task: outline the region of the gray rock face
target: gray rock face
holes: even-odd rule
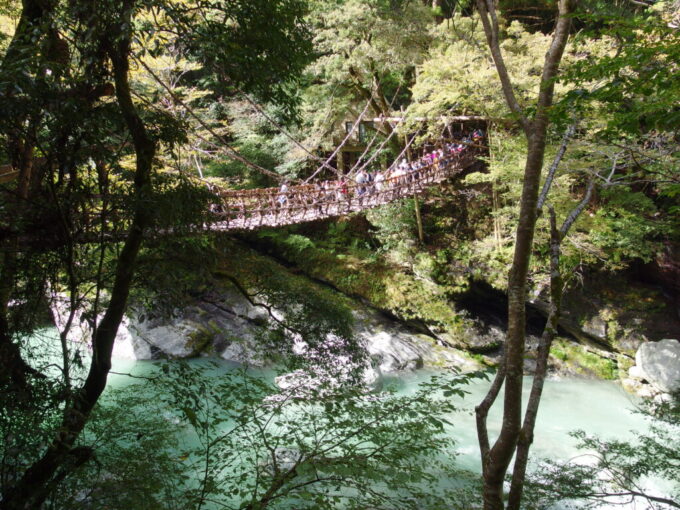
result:
[[[644,337],[636,334],[623,334],[618,341],[618,349],[624,352],[629,353],[637,352],[638,348],[648,340]]]
[[[633,375],[646,380],[663,392],[669,393],[680,391],[680,341],[673,339],[665,339],[657,342],[648,342],[641,345],[636,354],[636,363],[637,369]]]
[[[601,340],[606,340],[607,336],[607,324],[602,318],[598,316],[592,317],[583,324],[582,329],[585,333],[597,338]]]
[[[362,341],[373,360],[379,373],[386,373],[404,370],[413,370],[427,366],[455,366],[465,370],[478,368],[475,362],[465,356],[459,351],[438,346],[433,338],[413,332],[400,323],[393,320],[373,310],[363,310],[355,313],[355,333]]]
[[[114,356],[130,359],[146,359],[194,357],[208,353],[214,353],[227,360],[258,366],[263,365],[263,361],[259,358],[252,347],[258,333],[266,322],[266,312],[252,305],[237,292],[222,288],[219,293],[198,301],[182,310],[175,318],[169,319],[148,318],[141,314],[131,313],[127,321],[121,326]]]
[[[165,358],[182,358],[210,354],[218,355],[224,359],[257,366],[264,365],[255,348],[258,336],[264,333],[268,322],[268,312],[261,307],[254,306],[238,292],[229,288],[219,288],[183,309],[173,319],[149,317],[142,313],[131,311],[120,326],[114,348],[114,358],[143,360]],[[355,310],[355,334],[365,346],[372,360],[373,368],[368,368],[365,376],[368,382],[374,382],[384,373],[421,368],[425,365],[435,367],[454,366],[466,371],[478,368],[478,364],[460,351],[439,346],[434,339],[416,332],[399,322],[375,310],[364,308]],[[72,340],[89,343],[90,337],[86,328],[72,331]],[[56,323],[63,314],[64,310],[54,310]],[[274,310],[278,320],[283,318]]]
[[[470,320],[465,326],[465,343],[468,349],[472,352],[480,354],[491,354],[499,351],[505,342],[506,334],[504,328],[498,325],[491,324],[487,325],[481,324],[481,321],[475,320]]]
[[[192,322],[175,319],[167,322],[163,322],[156,320],[141,320],[133,315],[127,322],[127,334],[132,348],[128,349],[134,359],[152,359],[165,356],[182,358],[190,355],[191,351],[187,344],[187,339],[197,332]]]

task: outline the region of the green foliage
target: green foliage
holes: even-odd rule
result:
[[[533,477],[528,493],[530,499],[528,508],[544,508],[558,501],[567,508],[587,509],[604,507],[624,501],[639,501],[650,509],[659,510],[678,507],[680,503],[680,464],[678,454],[680,450],[680,408],[677,397],[665,403],[643,403],[639,412],[647,416],[649,423],[649,432],[637,434],[634,441],[609,440],[578,431],[571,434],[579,441],[579,446],[585,453],[566,464],[553,461],[545,461],[542,467]],[[649,480],[655,481],[651,486]]]
[[[195,257],[208,253],[204,239],[176,240],[203,227],[213,197],[202,185],[185,177],[186,161],[182,151],[189,152],[200,170],[196,153],[214,152],[217,141],[223,145],[222,125],[210,130],[213,110],[203,108],[208,95],[213,103],[222,95],[239,90],[280,105],[284,116],[292,117],[297,100],[291,86],[309,60],[311,43],[305,20],[306,2],[295,0],[240,2],[207,1],[58,1],[22,3],[22,11],[4,1],[1,14],[22,14],[21,22],[7,29],[7,20],[2,18],[2,33],[16,30],[10,43],[0,39],[0,164],[11,163],[26,179],[3,183],[0,216],[3,239],[0,298],[0,350],[12,373],[2,377],[3,405],[29,417],[15,422],[33,428],[15,439],[10,428],[2,441],[2,459],[14,458],[2,475],[3,508],[14,484],[21,486],[33,463],[45,455],[50,458],[43,481],[31,485],[28,506],[42,506],[42,498],[90,458],[90,444],[73,447],[107,379],[113,338],[125,309],[131,287],[138,285],[136,296],[144,305],[153,301],[159,315],[179,303],[194,284],[196,274],[186,269],[209,260]],[[132,503],[116,497],[114,487],[148,477],[149,487],[139,482],[140,491],[158,492],[151,462],[144,471],[131,460],[117,467],[90,462],[85,469],[99,480],[116,479],[100,491],[104,503],[85,491],[86,477],[63,506],[132,508]],[[35,331],[38,304],[44,308],[47,300],[61,304],[65,316],[59,336],[50,338],[60,355],[40,359],[38,374],[16,354],[33,350],[22,333]],[[94,362],[83,355],[88,342],[72,343],[67,338],[78,328],[95,330],[105,315]],[[175,238],[144,243],[142,260],[135,260],[141,243],[156,236]],[[136,508],[159,507],[158,500],[138,501]],[[86,361],[91,361],[87,390],[82,389]],[[112,420],[105,429],[115,433],[124,420]],[[192,133],[197,122],[205,131]],[[345,325],[346,314],[335,321]],[[77,408],[77,419],[67,417]],[[173,497],[159,494],[162,501]]]
[[[618,190],[607,195],[612,199],[606,208],[599,209],[594,216],[591,242],[605,251],[613,264],[617,264],[624,260],[637,258],[647,262],[651,260],[658,249],[653,240],[660,233],[658,227],[651,218],[650,210],[655,212],[656,209],[650,199],[639,193],[628,193],[624,190]]]
[[[263,101],[282,105],[287,115],[292,116],[295,103],[295,95],[292,85],[309,60],[311,53],[310,35],[303,18],[306,13],[306,2],[299,0],[283,0],[275,2],[256,0],[246,6],[239,3],[211,1],[199,4],[203,16],[195,16],[195,8],[192,4],[172,3],[165,6],[170,17],[178,27],[191,29],[183,33],[183,42],[189,50],[190,55],[202,62],[209,73],[204,79],[204,83],[221,92],[229,91],[236,86],[252,92]]]
[[[229,121],[227,132],[238,152],[250,161],[264,168],[276,171],[282,175],[292,178],[296,177],[300,169],[299,162],[291,156],[291,151],[297,148],[286,135],[278,131],[268,118],[273,119],[275,123],[295,132],[295,127],[289,124],[280,109],[271,104],[264,106],[264,114],[247,101],[235,99],[226,104],[224,108],[224,115]],[[234,188],[268,187],[272,185],[271,179],[239,161],[221,158],[209,162],[205,174],[209,176],[227,178]],[[305,153],[303,159],[309,156]]]
[[[289,234],[278,231],[263,231],[258,234],[258,236],[263,239],[269,239],[277,241],[285,252],[287,256],[293,257],[300,256],[309,248],[314,248],[315,246],[314,242],[309,238],[298,234]],[[333,228],[340,230],[340,228],[333,224]]]
[[[390,115],[391,111],[406,105],[410,96],[409,85],[413,82],[415,65],[421,62],[430,40],[428,25],[432,18],[428,8],[420,2],[373,0],[316,0],[311,3],[309,22],[314,34],[314,45],[317,58],[305,71],[307,85],[302,92],[302,125],[299,133],[305,147],[330,152],[344,135],[344,122],[354,120],[367,104],[367,117]],[[288,157],[294,161],[309,160],[309,156],[292,147]],[[394,151],[398,144],[397,138],[384,148],[383,157]],[[382,126],[378,142],[393,130],[387,126]]]
[[[139,270],[136,279],[136,284],[131,295],[131,301],[149,317],[170,317],[183,308],[193,295],[204,290],[211,280],[211,276],[217,264],[215,247],[211,238],[199,236],[185,238],[175,238],[169,237],[156,239],[141,250],[138,262]]]
[[[574,89],[565,97],[565,103],[561,106],[571,110],[592,107],[598,115],[602,115],[607,121],[603,135],[616,136],[622,133],[639,133],[651,130],[674,131],[680,122],[676,106],[680,93],[680,87],[674,77],[677,72],[677,63],[680,59],[680,42],[677,30],[653,9],[644,10],[633,16],[616,16],[609,8],[584,16],[590,25],[597,27],[598,35],[602,40],[593,48],[593,33],[588,30],[581,33],[576,42],[576,50],[587,56],[578,60],[566,75],[565,81],[574,85]]]
[[[224,277],[238,292],[246,294],[248,298],[266,313],[266,323],[256,344],[248,347],[262,354],[263,358],[276,359],[292,368],[298,368],[312,362],[319,365],[333,364],[338,356],[345,356],[357,366],[364,366],[366,353],[352,333],[353,315],[346,301],[330,290],[309,283],[305,278],[293,276],[272,260],[257,256],[242,245],[227,242],[220,245],[221,250],[229,254],[229,259],[221,258],[217,270],[217,277]],[[301,352],[298,345],[301,341],[305,343],[305,349]]]
[[[61,484],[49,500],[50,508],[68,510],[90,508],[94,505],[104,508],[124,508],[132,510],[143,510],[151,508],[188,508],[191,503],[185,492],[191,474],[178,466],[182,461],[178,457],[178,428],[170,419],[166,410],[153,405],[152,394],[146,385],[134,384],[125,388],[111,391],[96,409],[77,447],[92,449],[95,461],[88,463],[76,471]]]
[[[677,231],[676,199],[673,190],[678,178],[672,115],[665,115],[678,101],[678,90],[669,75],[676,72],[673,55],[678,50],[677,33],[658,15],[640,8],[639,12],[622,5],[620,17],[608,7],[589,5],[579,14],[598,35],[586,30],[577,41],[568,46],[564,61],[566,72],[555,87],[558,104],[551,112],[559,129],[572,118],[582,118],[576,138],[570,144],[548,199],[563,219],[580,200],[590,174],[604,187],[597,206],[583,214],[571,231],[576,243],[563,243],[565,275],[585,263],[619,269],[636,259],[649,261],[659,249],[658,240],[674,236]],[[496,120],[510,117],[493,64],[486,54],[484,34],[476,19],[458,15],[436,29],[436,38],[419,73],[408,112],[414,116],[438,117],[449,113],[480,114]],[[522,135],[508,131],[502,123],[490,125],[489,171],[467,175],[466,185],[493,187],[500,200],[490,216],[497,218],[494,233],[488,228],[490,217],[476,219],[469,227],[476,229],[474,239],[462,240],[470,243],[471,265],[478,275],[502,289],[509,266],[512,240],[522,182],[521,175],[526,146]],[[515,21],[506,25],[502,19],[503,35],[502,48],[520,104],[531,104],[537,93],[537,66],[550,39],[540,32],[533,32]],[[547,218],[539,226],[532,271],[538,275],[544,267],[548,235]],[[548,146],[546,162],[557,149],[559,131]],[[427,134],[437,137],[441,126],[432,123]],[[604,182],[613,165],[613,182]],[[653,128],[669,132],[649,131]]]
[[[146,509],[151,508],[173,508],[166,503],[181,497],[182,473],[176,470],[177,460],[174,453],[176,428],[162,414],[150,411],[148,392],[139,392],[139,384],[128,388],[110,392],[94,411],[86,430],[72,450],[64,467],[64,478],[50,495],[46,505],[57,510],[70,510],[91,508],[93,504],[114,508]],[[29,344],[24,346],[25,357],[33,367],[50,377],[35,381],[30,399],[25,396],[18,401],[16,393],[0,391],[0,449],[4,460],[0,465],[0,490],[4,495],[19,472],[42,457],[44,447],[63,426],[61,412],[66,387],[59,383],[61,356],[57,333],[54,328],[35,333]],[[87,347],[84,343],[72,360],[70,375],[75,383],[83,380],[87,374],[84,364],[88,356]]]
[[[36,461],[42,453],[42,445],[49,441],[60,425],[60,400],[57,393],[63,386],[50,379],[41,379],[32,386],[33,395],[18,395],[0,383],[0,450],[3,460],[0,464],[0,492],[5,493],[11,485],[17,474],[23,467]],[[54,335],[44,335],[39,331],[35,336],[35,341],[31,348],[23,347],[24,357],[31,365],[52,375],[47,367],[54,358],[48,358],[45,354],[45,349],[36,344],[54,344],[55,339]]]
[[[384,256],[368,256],[366,251],[345,246],[343,251],[339,245],[333,245],[332,249],[322,248],[323,241],[314,239],[315,247],[307,247],[301,255],[290,252],[285,235],[264,235],[269,243],[268,248],[295,264],[310,276],[330,283],[346,295],[364,297],[377,307],[392,311],[402,318],[422,320],[435,329],[446,331],[455,336],[460,336],[462,323],[461,319],[451,305],[448,292],[461,284],[457,280],[444,286],[438,286],[433,280],[437,271],[441,269],[438,262],[424,255],[415,257],[411,249],[386,251]]]
[[[468,17],[471,1],[299,0],[236,2],[134,1],[133,23],[121,25],[120,2],[59,1],[56,12],[18,42],[18,58],[7,58],[20,2],[5,2],[0,8],[0,160],[5,164],[25,141],[41,164],[26,214],[14,215],[14,184],[2,188],[0,231],[39,239],[20,254],[11,290],[10,335],[31,363],[50,375],[35,382],[29,403],[3,391],[0,424],[2,492],[39,454],[59,428],[63,400],[84,377],[83,346],[65,343],[64,354],[47,357],[22,337],[39,327],[46,294],[63,301],[88,324],[104,312],[122,244],[115,242],[129,227],[135,199],[131,196],[134,159],[121,111],[106,91],[114,80],[107,50],[124,32],[134,39],[131,84],[137,109],[158,146],[149,207],[155,216],[138,262],[131,299],[155,315],[168,315],[221,279],[267,312],[257,347],[272,358],[329,370],[338,359],[356,362],[355,380],[367,361],[351,332],[352,310],[338,294],[314,286],[230,241],[216,243],[206,236],[179,238],[204,223],[212,195],[184,175],[195,169],[238,188],[268,186],[271,181],[241,164],[224,158],[225,140],[240,154],[287,177],[301,176],[313,165],[309,154],[294,144],[242,97],[245,93],[264,103],[264,111],[319,155],[333,148],[344,121],[355,118],[368,100],[370,117],[405,108],[407,116],[433,119],[454,113],[490,117],[488,168],[465,176],[466,199],[451,194],[448,184],[425,201],[426,220],[436,233],[424,249],[417,249],[413,202],[408,199],[367,213],[372,231],[340,220],[318,235],[296,230],[261,234],[258,241],[307,273],[383,308],[458,338],[464,329],[450,299],[474,277],[504,289],[511,258],[526,147],[523,136],[507,128],[508,113],[477,17]],[[240,505],[306,508],[412,508],[469,506],[436,482],[450,472],[441,463],[443,418],[452,408],[434,387],[424,388],[409,400],[326,383],[299,397],[242,374],[217,381],[178,367],[149,405],[131,390],[98,409],[79,447],[96,446],[95,461],[78,469],[59,487],[50,504],[55,508],[198,506],[211,494]],[[589,269],[623,269],[633,260],[652,261],[663,243],[680,237],[677,134],[678,116],[678,33],[668,1],[647,9],[629,2],[592,0],[575,20],[581,31],[564,58],[568,71],[558,83],[546,161],[556,153],[564,125],[580,118],[578,130],[557,173],[549,199],[562,220],[580,200],[591,176],[599,183],[595,199],[577,221],[563,246],[562,271],[570,277]],[[502,47],[522,106],[536,99],[540,62],[549,42],[545,1],[501,1]],[[558,341],[553,348],[554,357],[602,377],[615,378],[616,364]],[[613,459],[637,477],[662,468],[655,460],[670,453],[655,447],[644,452],[649,469],[624,462],[637,457],[622,445],[581,437],[584,447],[622,452]],[[548,227],[545,214],[538,228],[529,284],[539,289],[546,281]],[[180,446],[164,412],[171,412],[198,443]],[[417,122],[422,138],[440,136],[441,124]],[[204,330],[190,340],[197,351],[213,332]],[[611,341],[621,331],[616,316],[608,322]],[[69,47],[67,59],[55,59],[59,40]],[[101,243],[73,243],[84,232]],[[205,475],[197,482],[186,473],[198,466]],[[540,18],[536,26],[523,25],[527,12]],[[459,391],[455,384],[445,383],[444,398]],[[302,340],[309,348],[303,356],[293,348]],[[396,141],[379,156],[398,153]],[[438,15],[451,16],[447,23],[432,23]],[[576,495],[586,487],[571,480]],[[169,92],[141,63],[161,77]],[[276,499],[264,502],[268,488]]]
[[[311,21],[315,34],[315,46],[320,56],[310,70],[326,79],[331,84],[354,87],[358,92],[363,88],[369,89],[374,78],[402,83],[414,66],[420,62],[430,38],[426,23],[431,19],[428,10],[418,2],[374,0],[365,1],[353,0],[313,1]],[[402,22],[408,18],[408,25]]]
[[[444,434],[451,425],[447,418],[455,409],[450,397],[464,395],[462,387],[470,381],[470,376],[432,378],[411,395],[399,397],[388,392],[376,394],[359,387],[341,385],[342,375],[314,371],[310,374],[297,372],[292,387],[283,390],[241,371],[228,373],[217,378],[207,376],[204,371],[173,364],[168,366],[168,376],[156,382],[163,385],[167,403],[184,425],[195,434],[196,442],[184,455],[191,470],[201,474],[196,487],[188,492],[193,501],[214,500],[241,508],[366,508],[466,508],[468,493],[460,488],[447,488],[440,483],[442,477],[458,475],[451,461],[452,443]]]
[[[491,119],[506,118],[510,116],[493,63],[487,54],[485,37],[480,21],[474,16],[470,17],[457,15],[448,23],[439,25],[435,30],[435,43],[431,45],[427,57],[423,63],[413,90],[413,101],[407,110],[410,116],[434,118],[451,113],[481,115]],[[550,42],[550,37],[540,32],[531,33],[522,25],[516,21],[506,26],[505,37],[501,46],[519,101],[523,106],[533,104],[537,96],[541,62]],[[442,126],[432,123],[429,127],[429,135],[438,136]],[[558,85],[555,93],[560,94],[564,88]]]
[[[393,249],[402,244],[413,244],[417,239],[417,226],[415,212],[414,199],[402,199],[378,208],[372,209],[366,212],[366,217],[375,229],[374,234],[380,243],[382,248],[387,251]]]
[[[72,472],[51,496],[48,505],[56,510],[101,507],[139,509],[199,509],[211,501],[232,508],[362,508],[410,509],[469,508],[474,482],[469,474],[455,467],[451,420],[457,409],[451,398],[465,396],[464,387],[480,374],[435,376],[404,397],[396,395],[390,390],[375,392],[364,387],[344,384],[345,371],[295,372],[292,386],[281,389],[262,376],[237,369],[225,372],[223,365],[174,362],[162,365],[145,380],[108,393],[95,410],[77,448],[91,452],[96,460]],[[464,487],[448,485],[447,479],[467,480]],[[3,470],[15,459],[6,456]],[[35,428],[26,428],[22,434],[35,434]],[[1,437],[5,442],[12,433]]]

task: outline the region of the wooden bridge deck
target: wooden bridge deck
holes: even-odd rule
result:
[[[208,229],[218,231],[252,230],[263,227],[274,227],[307,222],[339,216],[372,208],[421,193],[428,187],[439,183],[459,173],[477,162],[477,154],[468,148],[464,153],[448,155],[438,162],[414,171],[387,179],[381,182],[340,184],[336,181],[327,181],[320,183],[296,186],[291,186],[284,193],[278,188],[237,191],[212,188],[220,200],[211,207],[216,220],[207,225]]]
[[[213,220],[201,225],[196,225],[197,230],[225,231],[251,230],[268,227],[275,227],[313,221],[340,216],[376,207],[424,192],[427,187],[437,184],[461,172],[477,162],[478,150],[468,146],[462,152],[448,154],[439,161],[416,170],[394,175],[382,181],[365,183],[330,181],[320,181],[313,184],[293,185],[283,192],[280,188],[270,188],[247,190],[231,190],[208,184],[216,199],[210,210]],[[108,221],[95,213],[85,221],[83,232],[96,231],[98,223]],[[0,184],[15,179],[18,175],[9,167],[0,167]],[[110,231],[108,235],[116,235]]]

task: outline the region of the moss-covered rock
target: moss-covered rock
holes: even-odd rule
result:
[[[680,330],[680,320],[674,311],[672,301],[657,287],[635,280],[630,274],[604,274],[600,273],[587,276],[581,285],[569,291],[565,296],[563,307],[563,317],[586,334],[607,344],[614,350],[633,357],[638,347],[647,340],[658,340]]]
[[[597,353],[578,344],[565,339],[556,339],[553,343],[550,351],[551,363],[553,370],[567,374],[574,374],[593,377],[610,380],[614,380],[618,378],[618,365],[617,361],[603,352]]]
[[[315,243],[296,243],[296,248],[292,248],[286,235],[270,234],[248,239],[248,242],[266,252],[282,258],[312,278],[327,283],[345,295],[365,301],[372,306],[389,312],[404,320],[420,324],[438,336],[443,342],[461,348],[478,347],[485,352],[499,348],[500,341],[494,334],[489,342],[479,336],[479,329],[467,315],[456,309],[453,298],[462,288],[459,280],[441,282],[441,265],[446,263],[446,256],[437,253],[430,255],[422,252],[402,253],[398,250],[390,252],[388,256],[377,257],[358,249],[340,251],[336,248],[323,247]]]
[[[476,278],[497,293],[503,293],[498,284],[499,271],[485,271],[488,264],[474,265],[475,253],[474,243],[463,243],[451,249],[417,246],[407,239],[396,242],[387,249],[373,250],[364,225],[349,219],[330,226],[318,225],[314,229],[271,232],[248,237],[247,241],[263,252],[273,254],[312,278],[326,283],[345,294],[425,328],[442,342],[482,356],[488,362],[493,363],[505,339],[505,310],[492,317],[479,316],[465,304],[461,297],[473,287]],[[621,361],[633,355],[639,344],[647,339],[662,338],[680,329],[680,322],[668,306],[668,300],[658,288],[642,283],[623,273],[609,274],[593,272],[565,294],[561,321],[562,335],[572,335],[578,342],[555,345],[553,359],[558,370],[610,379],[616,378],[617,352],[622,354]],[[529,328],[541,329],[547,307],[537,292],[533,308],[537,317],[529,318]],[[482,306],[496,305],[494,296],[488,296]],[[501,267],[508,261],[496,250]],[[529,337],[540,335],[538,331],[530,331]]]
[[[190,350],[190,354],[186,357],[194,358],[203,355],[210,355],[215,353],[214,347],[215,339],[221,332],[220,328],[215,321],[209,320],[206,323],[196,324],[196,328],[193,332],[189,333],[186,343],[186,348]]]

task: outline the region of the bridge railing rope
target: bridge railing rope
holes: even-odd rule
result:
[[[199,230],[205,228],[212,230],[249,230],[261,227],[274,227],[339,216],[379,206],[420,193],[427,187],[440,182],[460,172],[476,162],[482,147],[468,145],[460,152],[450,152],[431,164],[392,173],[378,173],[385,179],[366,182],[357,182],[350,176],[345,176],[344,180],[325,181],[291,186],[284,190],[280,188],[264,188],[249,190],[230,190],[208,184],[215,197],[208,224],[196,225]],[[92,209],[86,214],[80,227],[81,232],[105,231],[114,236],[113,230],[123,231],[126,227],[124,222],[115,229],[116,221],[125,216],[123,210],[109,196],[109,204],[104,209],[98,210],[102,197],[92,196]],[[0,167],[0,183],[16,178],[17,173],[8,166]]]
[[[378,206],[422,192],[425,187],[439,182],[458,173],[475,162],[477,156],[476,151],[469,149],[459,154],[449,154],[438,161],[414,170],[392,176],[380,181],[362,182],[324,181],[311,184],[291,186],[284,191],[278,188],[268,188],[249,190],[226,190],[217,188],[213,190],[220,200],[211,208],[216,221],[211,228],[222,230],[247,230],[270,226],[277,226],[298,223],[342,215]]]
[[[8,183],[14,180],[18,176],[19,172],[14,170],[11,165],[4,165],[0,167],[0,184]]]

